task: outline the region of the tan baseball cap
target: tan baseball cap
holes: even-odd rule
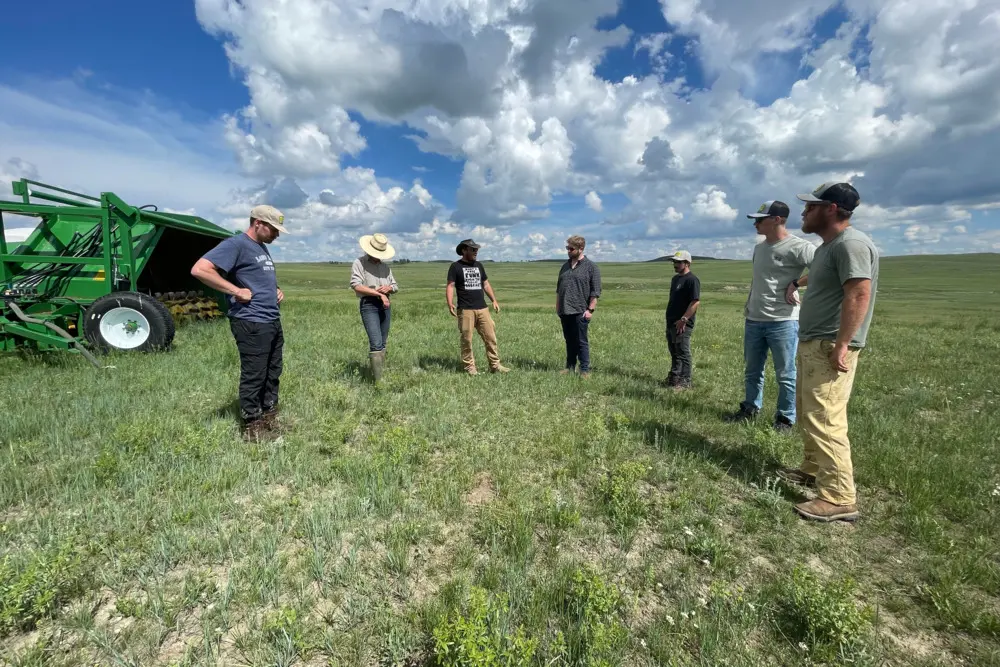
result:
[[[671,258],[674,262],[682,261],[686,261],[691,263],[692,259],[690,252],[681,250],[674,253]]]
[[[251,219],[257,219],[269,224],[277,229],[282,233],[288,233],[286,228],[283,226],[284,216],[279,210],[269,205],[258,205],[251,210],[250,215]]]

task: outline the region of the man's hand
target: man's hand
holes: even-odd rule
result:
[[[456,317],[457,315],[455,306],[449,302],[448,306],[451,316]]]
[[[687,319],[679,319],[675,324],[675,328],[677,335],[681,335],[685,332],[687,323]]]
[[[589,322],[593,316],[593,312],[592,314],[590,310],[585,310],[583,314],[583,318],[587,321]]]
[[[846,373],[850,370],[847,364],[847,356],[849,351],[848,344],[844,343],[836,343],[830,353],[830,360],[832,368],[836,371]]]
[[[380,293],[381,294],[387,294],[391,293],[392,288],[391,285],[384,285],[377,288],[376,291]]]
[[[252,298],[252,291],[246,288],[243,288],[236,291],[234,298],[240,303],[246,304],[250,302]]]
[[[500,307],[498,302],[494,300],[492,303],[494,311],[497,313],[501,312],[500,311]]]
[[[382,303],[385,308],[390,308],[390,301],[386,295],[382,293],[381,298]]]
[[[284,295],[281,289],[277,289],[277,301],[279,304],[283,301],[284,297]]]
[[[786,302],[792,305],[798,305],[799,301],[798,288],[794,284],[790,283],[786,288],[785,299],[786,297]]]

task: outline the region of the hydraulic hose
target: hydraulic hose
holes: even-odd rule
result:
[[[54,331],[69,341],[97,368],[102,368],[99,362],[80,342],[70,335],[65,330],[50,322],[34,318],[27,316],[13,301],[8,301],[7,304],[21,321],[28,323],[40,324]]]

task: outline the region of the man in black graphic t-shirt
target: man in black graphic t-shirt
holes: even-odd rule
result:
[[[692,360],[690,348],[691,335],[695,324],[696,314],[700,301],[700,280],[690,271],[691,255],[686,251],[678,251],[672,258],[676,275],[672,279],[669,299],[666,311],[666,335],[672,362],[671,370],[666,380],[666,385],[678,389],[686,389],[692,386],[691,372]]]
[[[474,376],[477,372],[472,347],[473,332],[477,330],[484,343],[491,372],[507,373],[509,369],[501,365],[498,353],[494,324],[487,307],[484,294],[489,296],[495,311],[499,312],[500,308],[487,277],[485,267],[476,259],[480,245],[467,238],[457,246],[456,251],[463,258],[450,265],[447,277],[446,299],[450,313],[457,318],[460,333],[461,359],[466,372]],[[457,290],[458,308],[453,304],[453,296]]]

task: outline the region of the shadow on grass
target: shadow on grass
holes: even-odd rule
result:
[[[774,453],[751,441],[747,441],[729,447],[724,443],[710,440],[701,435],[673,425],[658,422],[648,421],[631,424],[630,430],[641,433],[644,443],[661,452],[668,451],[685,452],[716,465],[728,475],[747,484],[754,483],[760,486],[779,468],[784,466],[781,461]]]
[[[557,372],[563,369],[563,365],[547,360],[532,359],[518,356],[512,356],[501,360],[505,365],[520,369],[547,372]]]
[[[242,420],[239,401],[238,397],[234,399],[216,409],[214,416],[220,419],[229,419],[237,423],[241,423]]]
[[[418,359],[417,364],[422,370],[433,371],[460,372],[464,370],[456,350],[456,355],[447,357],[438,355],[421,355]]]
[[[341,374],[342,377],[349,380],[356,378],[363,381],[370,381],[372,376],[369,363],[367,361],[351,360],[346,363],[343,371]]]

